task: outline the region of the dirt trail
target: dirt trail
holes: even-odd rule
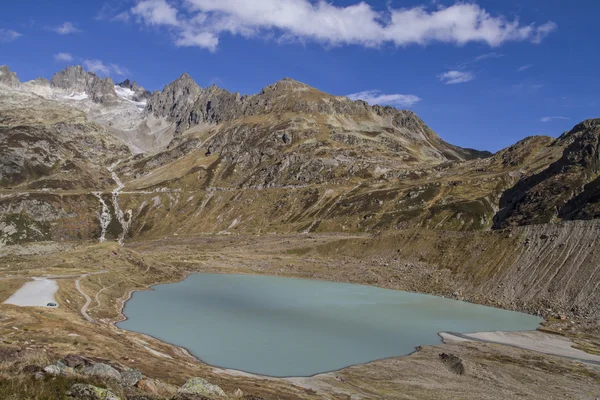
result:
[[[106,290],[111,288],[117,284],[115,283],[109,286],[108,287],[103,285],[100,278],[99,277],[99,282],[102,287],[96,294],[95,296],[95,300],[96,304],[93,308],[99,307],[101,305],[100,302],[99,296]]]
[[[87,313],[88,308],[91,302],[91,299],[81,288],[80,282],[82,278],[85,278],[91,275],[103,274],[109,272],[106,270],[102,271],[81,275],[75,282],[76,289],[83,295],[86,300],[85,304],[82,307],[80,311],[81,315],[87,320],[92,323],[94,323],[94,319]]]

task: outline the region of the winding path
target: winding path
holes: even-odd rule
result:
[[[100,278],[97,279],[102,287],[96,294],[95,296],[95,300],[96,304],[93,308],[99,307],[101,305],[99,297],[104,291],[111,288],[117,284],[115,283],[109,286],[108,287],[103,285]]]
[[[86,300],[85,304],[82,307],[80,311],[81,315],[87,320],[92,323],[94,323],[94,319],[87,313],[88,308],[91,302],[91,299],[81,288],[80,282],[82,278],[85,278],[91,275],[103,274],[109,272],[106,270],[85,274],[80,276],[75,282],[76,289],[83,295]]]

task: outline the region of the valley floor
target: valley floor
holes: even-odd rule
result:
[[[0,398],[17,399],[44,392],[44,387],[58,384],[52,380],[33,380],[30,371],[72,353],[120,366],[138,369],[155,384],[137,389],[114,388],[114,382],[102,382],[123,396],[144,395],[150,398],[170,398],[188,378],[198,376],[218,385],[231,397],[237,388],[252,398],[276,399],[487,399],[510,398],[546,399],[595,399],[600,396],[600,367],[594,364],[501,344],[479,341],[454,341],[420,348],[410,356],[385,359],[307,378],[268,378],[211,367],[196,360],[184,350],[147,336],[117,329],[113,324],[123,318],[121,311],[124,303],[134,290],[146,290],[153,284],[178,281],[195,272],[264,274],[367,284],[381,287],[437,294],[519,310],[518,302],[504,302],[499,298],[482,296],[464,284],[460,275],[428,259],[397,251],[399,238],[382,238],[365,235],[308,234],[304,235],[223,236],[210,235],[189,237],[177,236],[130,242],[121,248],[117,243],[91,244],[43,243],[0,248],[0,303],[4,302],[33,277],[54,277],[59,288],[55,296],[60,308],[28,307],[0,304],[0,347],[4,362],[0,364]],[[600,330],[595,319],[570,314],[559,318],[549,312],[543,330],[562,340],[571,340],[578,349],[591,355],[600,355]],[[459,363],[449,363],[447,354]]]

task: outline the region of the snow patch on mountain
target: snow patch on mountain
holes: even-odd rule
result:
[[[87,93],[83,92],[81,93],[70,93],[72,94],[62,96],[64,99],[73,100],[79,101],[88,99],[89,97]]]
[[[116,84],[114,87],[118,97],[125,100],[130,102],[136,106],[142,112],[146,107],[147,101],[137,101],[133,100],[136,94],[133,90],[128,88],[124,88]]]

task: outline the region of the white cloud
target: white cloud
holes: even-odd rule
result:
[[[533,67],[535,65],[531,64],[527,64],[525,65],[524,65],[518,68],[517,71],[520,72],[524,71]]]
[[[111,21],[127,22],[130,18],[130,15],[128,11],[124,11],[111,18]]]
[[[100,60],[96,59],[85,59],[82,63],[85,68],[89,71],[95,72],[96,74],[105,76],[112,75],[117,75],[121,76],[128,75],[129,71],[125,68],[115,64],[106,64]]]
[[[488,59],[496,58],[500,58],[504,56],[503,54],[495,52],[489,52],[491,53],[487,53],[477,56],[475,59],[476,62],[481,61]]]
[[[570,119],[569,117],[559,116],[551,116],[547,117],[542,117],[540,120],[540,122],[545,122],[543,123],[550,122],[556,120],[566,120]]]
[[[17,39],[23,35],[13,30],[7,29],[0,29],[0,42],[9,42]]]
[[[87,70],[97,73],[95,74],[105,75],[109,75],[111,71],[109,66],[105,65],[101,60],[95,59],[87,59],[83,61],[83,65]]]
[[[136,6],[131,9],[132,14],[139,16],[140,20],[149,25],[162,25],[179,26],[180,24],[177,18],[177,10],[171,6],[164,0],[144,0],[139,2]]]
[[[129,70],[126,68],[113,63],[109,64],[109,66],[110,70],[111,69],[114,74],[121,76],[129,75]]]
[[[69,53],[60,52],[60,53],[55,54],[54,57],[55,61],[60,62],[70,62],[74,60],[73,56]]]
[[[94,19],[99,20],[115,21],[126,22],[129,20],[129,13],[123,10],[125,6],[129,9],[131,1],[129,0],[104,0],[100,9]]]
[[[456,84],[463,83],[471,81],[475,79],[475,75],[471,72],[461,71],[451,70],[453,71],[448,71],[438,76],[438,79],[446,84]]]
[[[383,105],[389,105],[403,107],[410,107],[422,100],[420,97],[410,94],[384,94],[377,90],[370,90],[347,95],[348,98],[352,100],[363,100],[372,105],[378,104]]]
[[[526,41],[537,43],[557,28],[555,23],[549,22],[539,26],[534,24],[522,25],[517,18],[509,20],[502,16],[493,16],[478,5],[459,2],[448,7],[439,6],[433,9],[424,6],[377,11],[364,1],[349,6],[336,6],[326,1],[292,0],[183,0],[183,6],[176,8],[181,2],[162,0],[140,0],[130,11],[137,21],[146,25],[167,27],[174,34],[176,46],[197,46],[214,50],[218,44],[219,35],[226,33],[247,37],[264,36],[287,40],[313,41],[331,46],[348,45],[358,45],[366,47],[376,47],[389,43],[399,46],[415,44],[424,45],[435,42],[463,45],[470,42],[479,42],[494,47],[499,46],[508,41]]]
[[[77,28],[76,28],[72,22],[67,21],[55,28],[54,29],[55,32],[62,35],[65,35],[73,33],[81,32],[81,30]]]
[[[546,36],[554,31],[558,28],[557,24],[551,21],[548,21],[548,22],[540,26],[535,30],[534,35],[532,39],[532,43],[538,44],[542,42],[542,41]]]
[[[190,31],[184,31],[176,41],[175,44],[182,47],[191,47],[196,46],[209,49],[211,51],[215,51],[217,47],[219,42],[219,38],[211,33],[207,32],[194,33]]]

